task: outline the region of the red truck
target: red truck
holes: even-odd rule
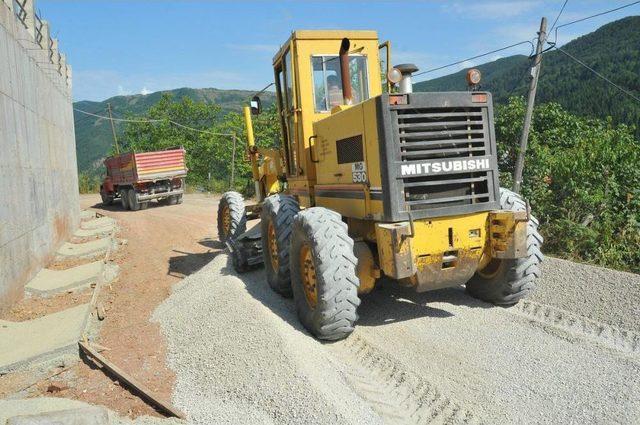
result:
[[[180,148],[166,150],[140,153],[130,152],[109,157],[105,159],[106,175],[100,189],[103,205],[111,205],[115,199],[120,198],[123,209],[137,210],[147,208],[151,200],[157,199],[160,204],[171,205],[182,203],[182,198],[184,191],[184,182],[187,172],[185,161],[185,150]]]

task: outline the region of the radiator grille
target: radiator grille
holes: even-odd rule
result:
[[[430,160],[446,160],[490,155],[489,128],[487,110],[481,107],[450,107],[446,108],[404,108],[395,110],[399,139],[400,158],[403,164],[419,163]],[[406,211],[412,211],[490,202],[489,183],[489,171],[463,172],[451,171],[446,174],[402,178],[403,190]]]

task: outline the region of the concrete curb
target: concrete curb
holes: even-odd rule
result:
[[[96,284],[91,302],[79,305],[35,319],[22,322],[0,321],[0,376],[21,369],[55,360],[63,355],[71,354],[78,356],[78,341],[85,339],[90,325],[91,312],[95,310],[98,289],[102,284],[112,281],[117,275],[119,269],[117,265],[107,263],[110,253],[118,247],[114,228],[109,237],[82,244],[73,244],[65,243],[65,245],[75,245],[76,251],[78,246],[90,247],[82,250],[82,254],[74,253],[68,256],[62,255],[67,258],[86,256],[88,251],[93,251],[90,256],[104,253],[103,260],[85,265],[87,269],[92,267],[97,268],[101,271],[93,278]],[[89,277],[80,275],[79,279],[70,285],[76,287],[83,284],[88,284]],[[78,267],[60,271],[49,270],[44,274],[52,276],[50,272],[64,273],[71,270],[73,274],[77,272]],[[61,284],[61,291],[69,285]],[[96,246],[101,246],[102,250],[95,250]]]
[[[77,244],[66,242],[60,247],[56,253],[56,257],[61,258],[91,258],[105,253],[109,250],[115,250],[117,247],[117,242],[113,236],[91,241]]]
[[[91,304],[86,303],[39,318],[23,322],[0,321],[0,376],[36,362],[43,362],[68,353],[77,352],[77,341],[86,325]]]
[[[82,222],[80,227],[81,229],[90,230],[94,229],[108,226],[115,227],[116,222],[113,218],[106,216],[101,217],[97,218],[87,221]]]
[[[70,290],[86,287],[93,283],[96,283],[101,279],[108,283],[118,275],[118,265],[107,265],[101,260],[64,270],[56,270],[42,269],[25,287],[26,292],[43,297],[46,297]],[[113,268],[107,273],[106,267],[108,267]]]

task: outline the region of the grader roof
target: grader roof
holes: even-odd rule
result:
[[[343,38],[347,38],[351,40],[377,40],[378,36],[377,31],[371,30],[294,30],[288,40],[282,45],[273,59],[274,64],[285,52],[292,40],[342,40]]]

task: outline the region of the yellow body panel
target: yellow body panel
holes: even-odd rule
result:
[[[315,185],[317,168],[311,159],[310,150],[310,137],[314,134],[313,123],[331,115],[331,112],[315,112],[313,89],[312,56],[321,55],[338,55],[342,38],[347,37],[351,41],[350,53],[365,56],[367,60],[368,98],[376,97],[382,93],[377,33],[373,31],[354,31],[320,30],[318,31],[294,31],[289,39],[274,58],[274,68],[281,66],[288,51],[292,52],[293,101],[292,110],[285,112],[293,114],[294,128],[294,141],[290,144],[295,152],[296,166],[293,175],[289,177],[289,182],[301,179],[307,180],[307,187]],[[289,187],[301,188],[299,183]]]
[[[314,156],[317,160],[317,187],[333,187],[333,196],[321,197],[316,193],[316,205],[334,209],[347,217],[362,219],[378,219],[382,214],[382,201],[371,197],[372,189],[381,192],[381,182],[377,117],[375,99],[370,99],[359,104],[336,111],[328,118],[315,122],[313,126],[316,139],[314,150]],[[340,164],[338,160],[337,141],[361,136],[363,143],[363,160],[357,167],[352,163]],[[358,203],[357,207],[353,207],[352,203]],[[366,181],[362,182],[364,175]]]

